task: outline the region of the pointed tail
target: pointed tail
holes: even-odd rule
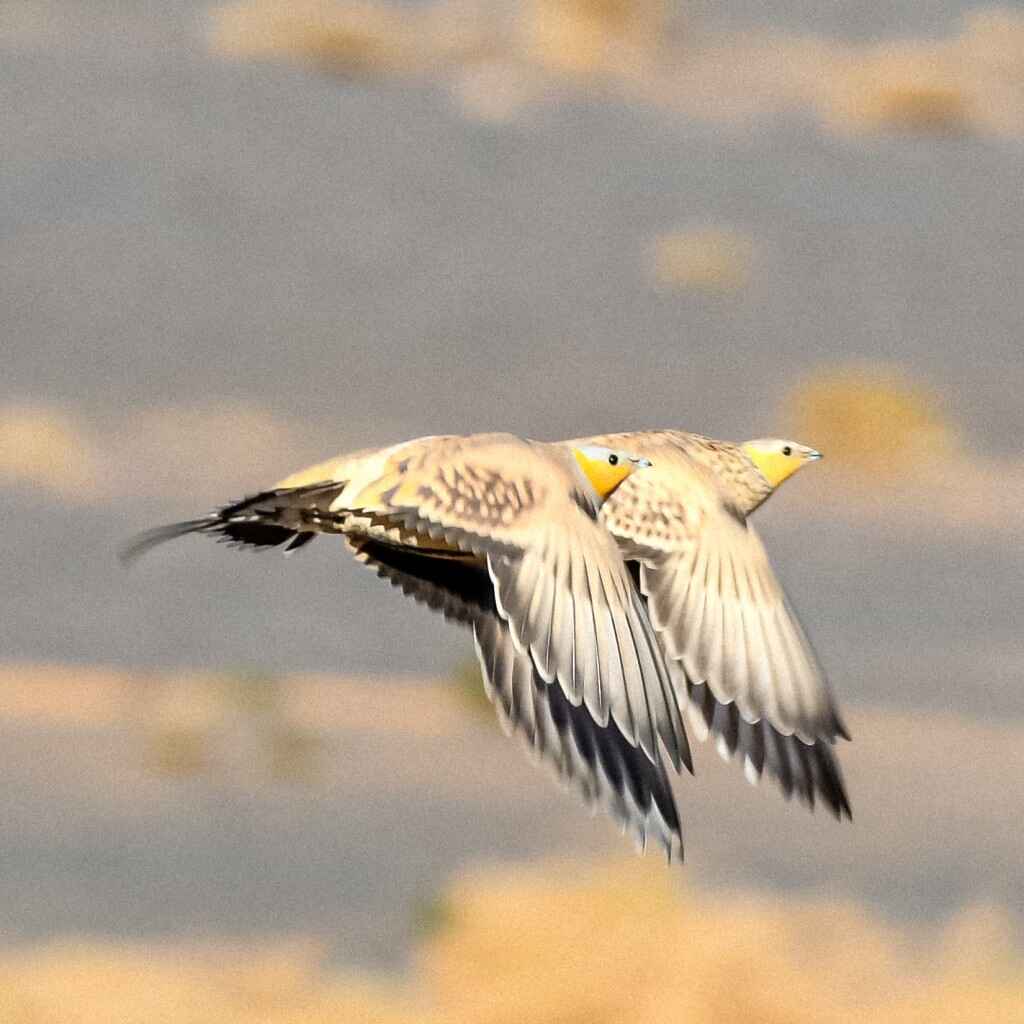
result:
[[[124,565],[130,564],[153,548],[173,539],[193,533],[212,535],[215,539],[240,547],[258,550],[285,545],[285,552],[291,552],[311,541],[318,532],[336,532],[343,517],[329,512],[330,504],[344,488],[345,482],[331,481],[301,487],[269,490],[226,506],[202,518],[160,526],[138,534],[120,549],[119,558]]]

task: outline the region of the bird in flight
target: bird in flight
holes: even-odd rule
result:
[[[429,437],[336,458],[290,476],[271,489],[202,517],[142,533],[121,552],[126,562],[168,540],[192,533],[207,534],[241,547],[298,549],[320,534],[341,534],[356,558],[418,600],[471,627],[485,683],[504,727],[523,736],[537,754],[592,805],[601,804],[642,844],[654,836],[672,857],[682,855],[681,825],[661,752],[677,770],[692,763],[674,681],[640,594],[611,534],[597,520],[601,505],[630,476],[650,470],[650,461],[609,446],[548,444],[501,434]]]
[[[547,444],[500,434],[431,437],[341,456],[300,471],[266,491],[197,519],[144,532],[122,552],[126,561],[167,540],[190,533],[208,534],[241,547],[298,549],[320,534],[341,534],[355,557],[415,599],[472,629],[485,687],[505,731],[516,733],[592,806],[602,806],[643,846],[653,837],[672,859],[682,856],[682,827],[661,751],[677,771],[692,764],[682,714],[700,737],[713,736],[724,758],[740,757],[749,780],[772,776],[788,798],[794,791],[813,807],[817,797],[839,818],[851,812],[832,746],[837,736],[848,737],[818,664],[747,518],[783,480],[819,455],[791,441],[761,440],[738,445],[677,431],[650,431]]]
[[[774,779],[788,799],[794,792],[811,807],[820,799],[837,818],[851,817],[850,805],[832,747],[837,738],[850,738],[813,650],[769,562],[765,548],[748,518],[784,480],[822,456],[812,448],[785,439],[760,439],[737,445],[674,429],[602,435],[566,443],[622,446],[652,461],[652,469],[624,482],[602,507],[599,519],[615,538],[643,594],[651,619],[687,707],[687,719],[698,738],[713,737],[723,758],[740,760],[748,778],[755,782],[765,774]]]

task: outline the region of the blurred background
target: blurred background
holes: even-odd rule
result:
[[[0,1022],[381,1021],[1024,1021],[1024,643],[1021,631],[1024,480],[1024,17],[1018,8],[939,0],[911,4],[634,0],[244,1],[236,4],[7,0],[0,4],[0,501],[0,779]],[[843,825],[750,787],[707,748],[677,790],[688,842],[684,869],[634,857],[604,818],[592,818],[498,733],[477,693],[469,637],[398,596],[326,542],[286,560],[186,540],[123,572],[115,550],[134,530],[198,514],[334,452],[431,433],[501,429],[543,439],[669,425],[731,439],[792,435],[827,454],[756,517],[846,710],[855,741],[840,748],[855,815]]]

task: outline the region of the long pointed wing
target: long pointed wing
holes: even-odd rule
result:
[[[494,587],[496,611],[507,623],[517,646],[528,653],[544,682],[557,682],[572,705],[584,705],[602,727],[612,719],[630,743],[640,746],[652,761],[658,761],[660,738],[676,767],[691,760],[672,680],[640,597],[612,537],[591,516],[577,494],[578,483],[567,450],[498,435],[446,444],[442,452],[428,448],[398,461],[393,469],[358,494],[342,494],[333,508],[363,517],[362,530],[406,531],[405,541],[471,554],[485,561]]]
[[[479,618],[474,625],[474,637],[488,695],[494,704],[504,731],[521,736],[538,760],[548,764],[564,784],[578,792],[589,806],[605,809],[642,849],[652,837],[662,846],[670,860],[683,858],[681,827],[670,783],[663,767],[655,765],[627,741],[613,721],[602,728],[584,707],[571,704],[559,687],[545,683],[538,676],[530,658],[516,646],[506,622],[495,616]]]
[[[730,509],[710,475],[671,443],[671,435],[639,433],[588,439],[591,443],[619,444],[653,460],[653,467],[626,480],[606,502],[599,518],[618,541],[624,557],[639,566],[638,581],[664,652],[689,679],[690,697],[722,752],[739,753],[750,763],[749,776],[766,772],[777,779],[787,795],[794,790],[810,800],[817,794],[840,815],[850,813],[838,768],[827,746],[840,736],[849,738],[816,656],[774,572],[757,532]]]
[[[484,569],[478,565],[426,556],[368,538],[348,539],[357,559],[421,603],[441,612],[448,618],[471,625],[487,692],[504,730],[522,738],[537,760],[551,768],[562,784],[578,793],[589,806],[603,808],[642,848],[652,839],[661,844],[670,859],[682,859],[681,826],[670,783],[664,768],[655,764],[625,738],[613,721],[603,726],[596,722],[585,707],[572,704],[557,685],[544,683],[528,654],[516,646],[508,625],[496,613],[490,581]]]
[[[810,745],[794,735],[783,735],[764,719],[751,724],[740,715],[735,704],[718,702],[706,684],[688,683],[687,719],[694,734],[703,740],[711,736],[720,755],[727,760],[738,759],[749,782],[756,784],[765,774],[778,784],[787,800],[794,794],[811,808],[819,801],[837,818],[851,818],[852,814],[841,771],[833,753],[831,742],[823,738]]]
[[[820,738],[833,739],[845,732],[815,655],[770,566],[759,538],[751,528],[723,516],[721,522],[706,524],[698,534],[673,552],[656,554],[640,561],[640,588],[647,597],[651,618],[670,658],[680,661],[690,679],[706,683],[718,701],[736,704],[739,713],[751,723],[766,718],[782,735],[797,735],[808,744]]]
[[[306,544],[317,532],[365,533],[412,547],[480,559],[491,571],[498,615],[507,620],[516,642],[529,654],[544,681],[557,681],[572,704],[584,704],[601,726],[613,719],[629,742],[641,747],[653,762],[660,760],[659,738],[676,767],[692,764],[672,679],[640,597],[613,540],[592,517],[576,462],[565,447],[528,442],[508,435],[477,435],[469,437],[433,437],[333,460],[289,477],[273,490],[229,506],[207,517],[144,534],[125,554],[129,558],[165,540],[191,532],[206,533],[251,547]]]

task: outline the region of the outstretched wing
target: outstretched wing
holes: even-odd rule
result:
[[[572,705],[559,686],[543,682],[528,654],[516,646],[507,623],[496,612],[491,581],[483,567],[452,559],[434,557],[365,537],[348,538],[357,560],[365,564],[418,601],[472,627],[486,690],[504,730],[523,739],[537,760],[549,767],[563,784],[578,793],[590,807],[601,807],[643,848],[651,839],[661,844],[670,859],[682,859],[681,824],[665,767],[655,764],[625,738],[613,721],[600,726],[584,706]]]
[[[475,556],[485,563],[494,587],[496,612],[506,621],[517,648],[527,652],[544,682],[558,683],[572,705],[583,705],[602,727],[612,719],[629,742],[640,746],[653,762],[659,760],[659,737],[676,767],[691,761],[672,680],[642,602],[613,538],[594,520],[583,498],[571,455],[563,448],[526,442],[503,434],[449,441],[442,449],[428,447],[398,461],[392,469],[358,493],[343,492],[332,508],[360,517],[357,527],[367,533],[384,531],[391,541]]]
[[[640,746],[653,763],[660,759],[659,738],[676,767],[691,761],[672,679],[639,595],[612,537],[593,519],[591,497],[568,449],[496,434],[423,438],[388,448],[335,459],[289,477],[274,489],[229,506],[205,518],[165,527],[141,536],[124,554],[130,558],[165,540],[187,533],[205,533],[252,547],[305,544],[318,532],[359,534],[433,553],[478,560],[490,572],[497,613],[506,621],[517,645],[528,653],[544,682],[557,682],[573,705],[584,705],[600,726],[612,719],[630,743]]]
[[[815,654],[774,572],[757,532],[730,508],[710,474],[662,435],[645,443],[644,433],[594,439],[593,443],[622,444],[652,460],[653,467],[626,480],[603,506],[600,519],[619,543],[624,557],[638,565],[638,582],[665,653],[687,676],[689,699],[724,754],[742,756],[749,775],[757,776],[766,771],[778,780],[787,796],[795,790],[812,803],[816,793],[839,816],[850,812],[838,767],[828,747],[838,736],[849,738]]]
[[[656,765],[628,742],[613,720],[604,727],[595,722],[585,707],[573,705],[559,688],[539,680],[531,659],[516,646],[506,623],[496,616],[480,618],[474,625],[474,639],[483,674],[485,689],[495,706],[503,729],[524,739],[538,760],[547,763],[567,786],[577,791],[589,806],[603,808],[644,849],[651,838],[662,846],[670,860],[683,858],[681,826],[668,777],[662,765]]]
[[[719,754],[727,760],[736,759],[742,763],[748,781],[757,784],[765,773],[778,783],[787,800],[795,794],[812,809],[819,801],[837,818],[852,816],[840,769],[833,753],[833,744],[824,738],[809,745],[795,735],[784,735],[763,719],[752,724],[740,715],[735,704],[719,702],[706,684],[687,683],[688,699],[687,718],[693,733],[703,740],[712,735]]]

